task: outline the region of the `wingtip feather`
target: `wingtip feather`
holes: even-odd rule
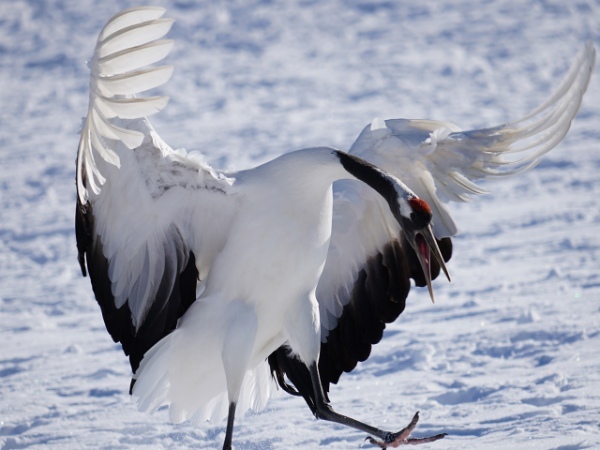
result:
[[[90,103],[87,120],[78,151],[77,185],[79,197],[82,202],[88,199],[87,189],[98,195],[105,180],[96,163],[94,153],[110,164],[119,167],[120,159],[113,146],[122,143],[126,148],[131,149],[141,145],[144,139],[144,133],[115,124],[113,119],[137,120],[142,119],[163,109],[168,102],[168,96],[138,97],[134,95],[160,86],[167,82],[173,71],[173,66],[168,65],[157,67],[149,66],[165,58],[173,46],[173,40],[160,39],[171,29],[174,19],[163,18],[166,9],[158,7],[138,7],[125,10],[112,17],[107,23],[99,35],[91,65],[90,94]]]
[[[166,9],[161,7],[147,6],[140,7],[134,7],[126,9],[114,15],[105,25],[99,35],[98,41],[103,41],[109,36],[132,25],[158,19],[162,17],[166,11]]]

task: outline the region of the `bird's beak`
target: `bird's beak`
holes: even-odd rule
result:
[[[418,258],[424,273],[428,289],[432,302],[434,302],[434,296],[431,275],[431,260],[432,254],[440,266],[449,281],[451,280],[442,255],[436,240],[435,239],[430,225],[415,233],[414,238],[414,245],[416,252]]]

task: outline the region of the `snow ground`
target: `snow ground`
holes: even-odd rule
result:
[[[219,2],[181,0],[152,2],[168,8],[167,15],[178,20],[170,35],[177,43],[169,60],[177,70],[162,92],[171,96],[170,106],[152,121],[170,145],[203,151],[214,165],[231,168],[256,164],[293,148],[329,144],[346,150],[371,118],[428,118],[453,121],[466,129],[498,124],[521,116],[541,102],[559,82],[574,56],[589,38],[600,44],[600,4],[592,0],[437,1],[403,2],[397,1],[236,0]],[[420,409],[422,421],[415,436],[447,431],[448,437],[423,449],[505,448],[573,450],[600,447],[600,151],[600,80],[595,74],[579,114],[565,140],[532,172],[487,186],[493,193],[466,205],[451,205],[461,229],[449,267],[454,282],[436,281],[436,305],[430,304],[426,291],[413,290],[406,310],[368,361],[334,387],[330,397],[338,410],[381,426],[400,429]],[[106,333],[88,281],[79,274],[73,229],[75,156],[81,119],[87,108],[87,67],[97,34],[109,16],[137,1],[1,0],[0,9],[0,448],[133,449],[221,447],[225,423],[200,427],[167,424],[164,412],[149,416],[138,412],[128,398],[129,366],[120,349]],[[302,401],[282,394],[261,413],[250,413],[236,420],[237,449],[326,448],[343,449],[363,447],[363,433],[314,420]]]

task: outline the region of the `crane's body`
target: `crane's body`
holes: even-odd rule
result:
[[[133,375],[131,390],[141,410],[153,411],[166,404],[174,422],[228,419],[224,448],[231,449],[235,411],[263,408],[277,384],[289,393],[302,396],[316,417],[354,427],[376,437],[369,441],[382,447],[429,442],[444,438],[444,434],[418,439],[408,437],[418,421],[418,414],[400,433],[386,431],[335,412],[326,397],[331,385],[369,356],[372,346],[382,340],[384,326],[402,314],[411,283],[427,287],[433,301],[432,280],[442,271],[449,277],[445,264],[453,252],[450,239],[458,231],[445,202],[467,200],[471,195],[484,193],[474,181],[511,175],[530,168],[565,135],[579,107],[595,62],[595,49],[588,43],[553,97],[519,121],[483,130],[463,131],[451,123],[425,120],[375,120],[363,130],[348,153],[324,146],[290,152],[260,166],[235,173],[213,170],[199,154],[170,149],[146,119],[166,105],[166,97],[139,97],[139,93],[164,84],[174,67],[153,65],[168,55],[173,43],[162,38],[173,24],[161,8],[141,7],[123,11],[112,18],[101,32],[91,61],[90,103],[78,150],[76,236],[82,274],[88,273],[108,331],[129,357]]]

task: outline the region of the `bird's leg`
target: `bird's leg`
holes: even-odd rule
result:
[[[238,401],[246,372],[250,366],[250,359],[253,351],[258,323],[255,308],[249,303],[237,300],[229,302],[225,317],[226,334],[223,343],[221,354],[226,380],[229,405],[226,433],[223,450],[231,450],[236,405]]]
[[[388,432],[343,415],[336,412],[326,400],[319,374],[317,363],[315,362],[310,365],[309,369],[315,395],[315,414],[318,419],[330,421],[354,428],[375,436],[379,439],[370,436],[366,439],[373,444],[378,445],[384,449],[388,447],[396,448],[401,445],[412,445],[436,441],[446,436],[446,433],[439,434],[431,437],[416,439],[408,437],[418,422],[418,411],[414,416],[410,424],[399,432]]]
[[[370,434],[383,438],[388,434],[384,431],[335,412],[329,403],[326,402],[324,393],[317,364],[315,361],[309,368],[312,383],[315,394],[315,416],[319,419],[331,421],[355,428]]]
[[[223,450],[232,450],[232,442],[233,428],[235,415],[236,403],[232,401],[229,406],[229,409],[227,423],[225,440],[224,441]]]

